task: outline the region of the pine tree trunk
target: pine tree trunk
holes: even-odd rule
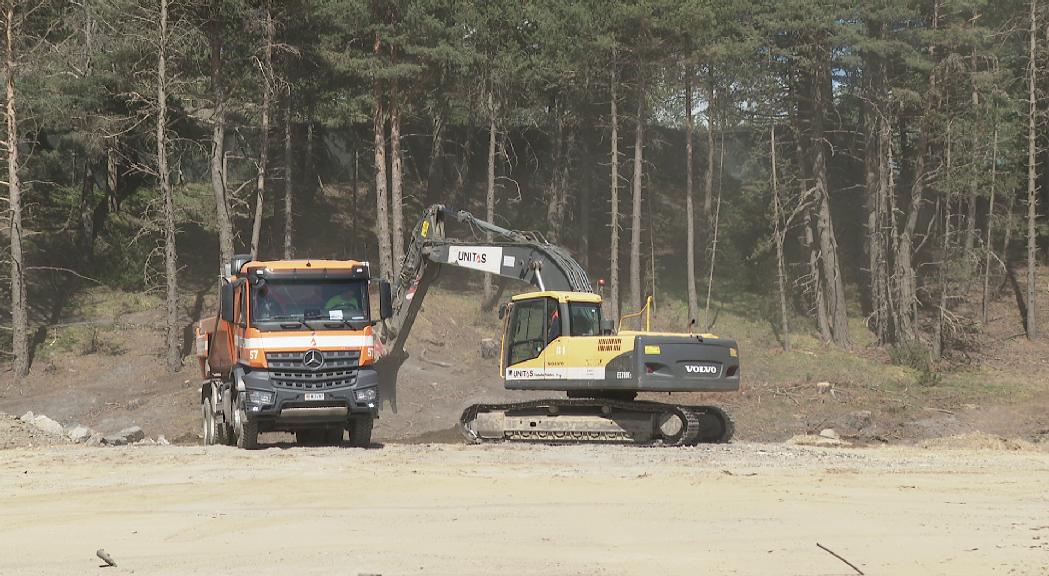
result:
[[[90,260],[93,253],[93,239],[95,235],[93,227],[94,217],[94,206],[92,200],[94,189],[94,175],[90,160],[85,160],[84,165],[84,172],[81,180],[81,191],[79,207],[80,225],[78,244],[79,251],[86,260]]]
[[[880,343],[884,344],[895,340],[894,326],[896,305],[891,288],[889,254],[894,253],[895,243],[897,239],[895,215],[896,211],[896,197],[892,153],[892,130],[890,122],[879,114],[878,130],[879,134],[878,155],[878,162],[880,214],[877,218],[877,225],[881,228],[878,233],[881,259],[876,267],[875,280],[876,288],[882,308],[879,313],[880,323],[878,332]],[[885,229],[889,231],[886,239]]]
[[[317,177],[315,161],[315,128],[313,118],[313,113],[311,110],[306,120],[304,161],[303,164],[303,173],[299,180],[305,184],[304,189],[310,192],[311,201],[315,198],[314,191],[317,187]],[[355,163],[357,159],[357,150],[355,147]]]
[[[354,158],[351,195],[351,206],[352,210],[351,219],[351,234],[350,243],[351,253],[355,254],[359,251],[358,238],[359,234],[358,223],[358,199],[360,191],[359,182],[359,150],[354,149]]]
[[[880,345],[888,341],[887,326],[888,322],[887,305],[887,296],[884,291],[885,265],[885,246],[883,230],[887,187],[882,136],[882,119],[879,107],[884,101],[883,85],[881,75],[881,63],[876,55],[869,55],[866,63],[867,87],[872,97],[864,104],[865,150],[864,159],[866,172],[865,176],[867,213],[866,248],[868,259],[868,282],[867,286],[871,325]],[[874,35],[880,35],[881,25],[873,22],[870,27]]]
[[[8,2],[5,8],[5,60],[4,65],[6,92],[6,103],[5,112],[7,129],[8,199],[10,212],[11,298],[13,371],[15,379],[27,376],[30,366],[28,324],[28,307],[23,249],[22,204],[19,166],[16,95],[14,82],[15,70],[14,38],[17,33],[15,18],[15,2]]]
[[[1037,40],[1036,13],[1037,0],[1030,0],[1030,31],[1028,72],[1029,76],[1028,153],[1027,231],[1027,282],[1026,333],[1029,340],[1038,339],[1038,330],[1036,316],[1036,301],[1037,291],[1036,262],[1037,248],[1036,244],[1037,176],[1037,95],[1036,91],[1037,81]]]
[[[283,257],[290,260],[294,254],[293,245],[294,219],[293,202],[293,152],[292,129],[291,88],[290,83],[286,93],[284,135],[284,226]]]
[[[687,67],[685,72],[686,76],[685,91],[685,106],[684,115],[685,119],[686,153],[686,187],[685,191],[686,201],[686,252],[688,322],[692,322],[697,319],[698,309],[698,298],[695,274],[695,229],[693,171],[693,113],[692,90],[692,72],[691,67]]]
[[[427,205],[437,202],[446,192],[443,188],[444,184],[444,159],[443,155],[444,145],[444,132],[445,126],[443,105],[433,112],[431,142],[426,182],[426,201]]]
[[[395,81],[390,99],[391,179],[392,261],[394,278],[398,277],[404,254],[403,215],[403,157],[401,147],[401,101],[396,82]]]
[[[838,255],[838,250],[830,206],[824,134],[824,107],[830,87],[825,68],[821,67],[814,76],[812,135],[811,143],[813,147],[813,173],[816,197],[819,202],[817,224],[828,308],[831,322],[831,333],[833,342],[840,347],[846,348],[851,345],[848,329],[848,323],[844,287]]]
[[[715,136],[714,129],[715,121],[714,114],[716,94],[712,70],[708,79],[707,108],[707,162],[704,185],[703,220],[704,224],[709,224],[711,215],[713,196],[713,177],[715,169]]]
[[[713,327],[713,323],[710,317],[710,307],[715,271],[716,256],[718,247],[719,229],[720,207],[722,199],[724,158],[725,151],[724,136],[724,131],[721,135],[720,158],[718,165],[718,188],[714,211],[713,221],[711,224],[713,235],[709,259],[709,270],[702,326],[705,331],[709,331]]]
[[[884,198],[887,202],[887,210],[884,218],[887,222],[888,230],[888,240],[886,248],[886,258],[899,253],[898,246],[899,242],[898,223],[896,216],[898,212],[894,156],[892,136],[892,129],[893,123],[887,118],[881,123],[881,152],[880,156],[882,164],[880,169],[882,176],[886,181]],[[881,268],[882,273],[881,283],[886,305],[886,317],[889,324],[887,329],[893,342],[898,342],[900,334],[896,321],[899,316],[900,303],[896,299],[896,293],[893,289],[893,282],[890,272],[891,263],[885,262]]]
[[[806,134],[803,125],[805,96],[800,93],[796,99],[798,108],[794,117],[795,145],[796,162],[799,173],[798,183],[799,187],[799,197],[806,206],[802,211],[802,233],[801,242],[808,253],[808,284],[812,297],[813,312],[822,342],[831,342],[832,334],[824,294],[824,284],[820,264],[820,252],[813,229],[812,215],[813,209],[811,205],[809,185],[812,179],[810,173],[811,165],[807,162],[802,143]]]
[[[578,232],[577,259],[584,270],[590,270],[589,258],[590,254],[590,236],[592,224],[591,222],[593,205],[593,181],[589,178],[587,182],[580,183],[576,200],[571,220]],[[588,162],[592,159],[589,148],[585,157]]]
[[[380,276],[388,280],[393,280],[393,266],[392,261],[389,210],[389,201],[387,191],[386,147],[385,131],[386,119],[386,113],[384,109],[382,84],[380,80],[373,80],[373,117],[374,159],[376,202],[376,230],[380,269]],[[374,42],[374,54],[379,58],[382,48],[380,35],[376,34]]]
[[[778,176],[776,130],[775,121],[773,121],[770,130],[770,163],[774,213],[773,218],[774,228],[773,232],[776,250],[777,266],[777,278],[780,309],[780,327],[783,349],[789,352],[791,348],[785,272],[784,251],[784,229],[782,204],[780,196]]]
[[[564,220],[563,193],[564,195],[562,175],[564,169],[565,127],[564,118],[559,106],[555,106],[554,113],[557,117],[556,136],[552,151],[553,159],[553,167],[547,192],[547,206],[546,225],[547,231],[546,235],[549,241],[554,244],[561,244],[561,230]]]
[[[812,220],[812,208],[806,208],[803,216],[804,243],[808,249],[809,255],[808,265],[811,284],[813,291],[813,301],[817,327],[820,333],[821,342],[831,342],[833,337],[824,292],[824,284],[820,264],[819,250],[816,243]]]
[[[271,10],[267,6],[265,27],[266,35],[264,48],[263,77],[263,99],[260,111],[261,118],[259,159],[257,170],[256,193],[256,202],[252,234],[251,252],[253,258],[258,259],[263,215],[263,209],[267,172],[270,120],[270,111],[273,89],[272,55],[275,28]]]
[[[942,358],[945,352],[944,330],[947,312],[949,284],[950,275],[949,270],[951,251],[951,225],[953,193],[952,182],[952,121],[948,120],[946,136],[945,186],[947,190],[947,194],[944,204],[942,251],[941,261],[939,267],[939,274],[940,294],[937,309],[937,320],[934,331],[932,357],[936,359]]]
[[[469,177],[472,154],[473,143],[475,136],[475,127],[472,122],[468,121],[466,127],[466,133],[462,147],[462,151],[456,172],[455,195],[455,201],[458,202],[462,209],[471,210],[470,201],[470,194]]]
[[[642,75],[639,86],[634,149],[632,184],[632,221],[630,263],[630,299],[632,311],[637,312],[641,307],[642,298],[641,289],[641,265],[640,260],[641,238],[642,184],[643,164],[644,128],[644,104],[646,95],[644,78]]]
[[[995,115],[995,125],[993,134],[990,193],[988,208],[986,236],[984,251],[983,281],[982,296],[981,321],[985,326],[988,322],[988,313],[990,301],[990,281],[991,257],[993,252],[992,235],[995,210],[998,151],[998,134],[997,115]]]
[[[489,124],[488,154],[486,195],[485,206],[486,220],[491,223],[494,219],[495,187],[496,141],[497,134],[495,109],[493,93],[489,91],[487,96],[488,100]],[[491,274],[485,274],[483,278],[483,291],[486,303],[490,301],[494,294]],[[486,231],[485,236],[487,242],[493,242],[492,231]]]
[[[226,265],[230,262],[234,253],[232,220],[223,169],[225,154],[224,144],[225,132],[226,96],[222,71],[222,57],[223,43],[222,30],[214,24],[209,31],[210,57],[210,71],[214,102],[210,172],[211,183],[216,209],[216,224],[219,240],[219,263],[220,275],[224,275]]]
[[[609,276],[610,292],[607,307],[609,318],[614,321],[618,321],[620,309],[619,262],[619,238],[620,234],[618,185],[619,181],[619,136],[618,132],[617,85],[616,71],[614,65],[610,82],[610,120],[611,126],[610,147],[610,201],[611,205],[610,224],[610,261]]]
[[[905,222],[900,234],[895,257],[896,297],[898,312],[894,321],[898,334],[897,341],[908,341],[916,338],[918,328],[916,324],[917,307],[916,276],[912,262],[914,237],[923,200],[926,175],[926,159],[928,152],[928,133],[930,129],[931,102],[933,98],[936,81],[934,73],[930,83],[930,89],[927,94],[918,137],[918,146],[916,152],[914,176],[911,184],[910,203]]]
[[[916,275],[913,265],[913,249],[914,237],[922,205],[927,174],[927,160],[934,100],[938,97],[938,82],[936,69],[931,70],[921,117],[917,149],[914,153],[915,165],[910,194],[910,205],[903,228],[900,230],[895,257],[896,301],[897,307],[894,323],[897,334],[896,341],[909,341],[918,338],[917,297],[917,288]],[[939,3],[937,0],[934,4],[934,13],[931,25],[932,29],[938,29]],[[931,46],[928,52],[933,53]]]
[[[167,128],[166,123],[167,91],[167,72],[166,67],[168,32],[168,0],[160,0],[157,78],[157,115],[156,128],[157,150],[157,172],[164,204],[164,243],[166,290],[166,335],[165,342],[167,365],[169,371],[176,372],[182,365],[179,343],[177,265],[177,255],[175,241],[175,218],[173,194],[170,178],[167,156]]]
[[[970,194],[968,199],[965,244],[965,257],[969,258],[975,246],[977,205],[978,197],[978,179],[974,177],[971,180]],[[978,66],[976,49],[974,47],[971,53],[971,80],[972,84],[971,101],[974,111],[979,109],[979,93],[977,89],[976,78],[978,71]],[[972,150],[974,167],[979,163],[979,122],[974,122],[972,126]],[[974,10],[970,26],[975,34],[979,16],[979,10]]]

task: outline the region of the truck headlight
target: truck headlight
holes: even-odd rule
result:
[[[367,388],[355,391],[355,396],[357,401],[363,403],[368,403],[375,402],[377,398],[377,390],[373,387]]]
[[[251,404],[264,405],[269,405],[273,404],[275,398],[275,394],[273,391],[259,390],[248,390],[247,395],[247,402]]]

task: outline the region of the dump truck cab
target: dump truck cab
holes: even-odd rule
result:
[[[390,288],[387,282],[372,280],[368,262],[327,260],[256,261],[242,256],[233,258],[220,287],[219,315],[201,320],[196,327],[196,348],[204,383],[201,392],[205,442],[235,442],[243,447],[254,447],[259,432],[284,431],[295,433],[301,443],[339,442],[348,428],[352,444],[367,446],[379,403],[378,378],[373,364],[376,358],[374,325],[390,314]]]

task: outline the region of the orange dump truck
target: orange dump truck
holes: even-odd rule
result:
[[[200,320],[196,327],[196,351],[203,379],[201,397],[205,444],[224,443],[254,449],[260,432],[283,431],[294,433],[299,443],[340,443],[348,430],[351,445],[368,447],[379,404],[378,377],[374,365],[376,355],[373,326],[391,315],[390,285],[385,281],[371,279],[368,262],[320,260],[254,261],[248,256],[234,256],[221,283],[218,315]]]

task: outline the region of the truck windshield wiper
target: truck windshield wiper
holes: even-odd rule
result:
[[[310,324],[308,319],[301,315],[277,315],[266,319],[262,319],[262,321],[273,321],[281,323],[282,328],[306,327],[311,330],[317,330],[314,326]]]
[[[330,320],[324,322],[326,327],[344,326],[352,330],[361,330],[372,323],[362,319],[353,320],[349,319],[343,319],[341,320]]]

